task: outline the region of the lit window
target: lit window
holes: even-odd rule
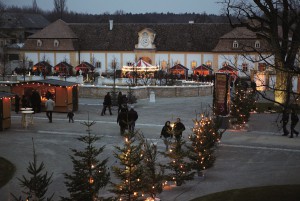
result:
[[[260,41],[256,41],[255,44],[255,48],[260,48]]]
[[[42,42],[39,38],[37,41],[37,46],[40,47],[42,46]]]
[[[161,67],[163,70],[167,68],[167,61],[163,60],[161,63]]]
[[[197,66],[197,62],[196,61],[192,61],[191,64],[192,69],[193,69]]]
[[[100,63],[99,61],[95,63],[96,68],[101,68],[101,61]]]
[[[54,40],[54,47],[58,47],[59,45],[59,41],[58,40]]]
[[[212,63],[209,59],[206,63],[207,66],[211,66],[212,64]]]
[[[235,41],[233,43],[233,48],[238,48],[238,43],[239,42]]]
[[[266,70],[266,63],[259,63],[258,66],[258,71],[260,71],[261,72]]]

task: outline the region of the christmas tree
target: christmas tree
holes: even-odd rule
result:
[[[216,158],[214,154],[214,151],[216,147],[216,143],[218,143],[222,135],[225,130],[221,131],[219,128],[220,124],[213,118],[206,115],[202,114],[199,120],[194,120],[193,133],[188,137],[192,144],[185,146],[188,148],[189,152],[188,156],[191,161],[191,167],[198,172],[198,175],[201,175],[202,171],[209,168],[213,165]]]
[[[93,201],[98,198],[98,194],[99,190],[107,185],[109,181],[110,177],[109,173],[106,166],[107,158],[101,161],[97,158],[104,151],[105,145],[100,148],[97,148],[92,144],[99,140],[99,137],[91,135],[91,131],[90,127],[96,123],[94,122],[87,122],[82,123],[88,128],[87,133],[88,135],[77,138],[81,142],[87,145],[86,146],[83,151],[75,149],[71,149],[73,155],[70,156],[73,164],[73,170],[72,174],[65,173],[65,184],[69,193],[69,197],[62,197],[62,200],[69,201]]]
[[[134,95],[134,93],[131,87],[132,86],[129,86],[128,97],[127,95],[128,101],[128,103],[131,104],[137,103],[137,99]]]
[[[192,180],[194,177],[194,172],[192,172],[192,169],[188,161],[188,153],[185,149],[184,151],[182,145],[184,145],[186,141],[180,140],[176,141],[171,144],[171,148],[169,152],[162,153],[162,154],[170,159],[170,162],[167,163],[167,165],[162,165],[165,169],[170,171],[166,171],[166,175],[164,176],[167,181],[174,181],[178,187],[179,186],[180,186],[188,180]]]
[[[136,132],[125,132],[123,136],[124,138],[124,143],[122,147],[118,146],[115,147],[117,151],[113,153],[120,165],[113,166],[112,170],[115,176],[119,179],[120,183],[112,183],[112,188],[110,191],[116,194],[119,200],[133,201],[137,200],[142,197],[142,189],[144,185],[142,181],[143,173],[143,167],[142,162],[144,159],[144,154],[142,148],[142,142],[135,139]]]
[[[48,200],[46,201],[51,201],[54,195],[53,193],[50,197],[46,198],[45,195],[47,193],[48,187],[52,182],[52,177],[53,173],[49,176],[47,170],[44,174],[43,171],[45,170],[45,166],[43,162],[38,165],[37,160],[37,156],[35,150],[34,141],[32,138],[33,146],[33,162],[29,162],[29,166],[28,166],[27,171],[31,176],[30,178],[26,178],[23,174],[23,176],[21,179],[19,178],[17,179],[21,182],[20,185],[24,190],[23,192],[26,196],[26,201],[35,200],[41,201]],[[17,201],[23,201],[23,200],[21,195],[18,199],[15,195],[12,194],[13,198]]]
[[[243,127],[245,123],[249,121],[250,115],[251,110],[253,110],[255,102],[255,94],[252,90],[248,90],[246,86],[240,81],[236,84],[235,89],[234,95],[232,98],[231,103],[230,114],[232,118],[232,120],[230,121],[232,125],[236,125],[240,127]]]
[[[143,189],[143,194],[150,196],[146,199],[148,200],[155,200],[157,194],[161,193],[162,191],[163,175],[161,174],[161,170],[158,170],[157,156],[158,154],[157,150],[157,146],[155,144],[148,142],[140,133],[140,139],[143,143],[144,156],[143,163],[144,169],[143,167],[143,172],[144,176],[142,177]]]

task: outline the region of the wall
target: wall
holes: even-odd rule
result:
[[[131,90],[133,90],[133,94],[139,99],[143,99],[148,98],[151,91],[154,91],[156,97],[162,97],[166,98],[175,97],[186,97],[207,96],[212,95],[213,91],[213,86],[211,85],[202,85],[197,86],[159,86],[137,87],[132,87]],[[112,91],[112,87],[108,86],[88,86],[84,85],[79,87],[79,97],[82,98],[102,98],[105,96],[107,92],[111,92]],[[127,94],[130,89],[128,88],[130,87],[116,87],[117,92],[121,91],[123,94]]]

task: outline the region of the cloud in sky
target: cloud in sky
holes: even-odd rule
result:
[[[121,10],[127,13],[150,13],[154,12],[161,13],[168,13],[166,12],[175,13],[201,13],[205,12],[208,14],[220,14],[220,12],[222,5],[215,0],[153,0],[149,1],[145,0],[67,0],[67,4],[68,10],[80,13],[101,14],[105,12],[112,14],[116,11]],[[20,7],[25,6],[32,6],[32,0],[2,0],[3,3],[8,6],[12,6],[12,5]],[[36,0],[38,7],[44,10],[53,10],[53,0]]]

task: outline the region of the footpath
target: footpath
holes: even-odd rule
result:
[[[177,188],[170,182],[170,187],[158,196],[162,201],[187,201],[200,196],[212,193],[231,189],[258,186],[288,184],[300,184],[300,137],[290,138],[282,136],[276,122],[278,114],[252,114],[247,130],[226,130],[216,151],[217,158],[214,167],[204,171],[204,177],[195,176],[195,179]],[[65,113],[53,113],[53,123],[48,123],[45,113],[34,114],[34,124],[25,129],[21,125],[21,115],[12,113],[12,123],[11,128],[0,133],[0,156],[9,160],[15,164],[17,169],[16,173],[11,181],[0,189],[0,201],[11,201],[11,193],[20,194],[19,183],[17,179],[25,175],[28,162],[32,160],[32,138],[34,139],[38,157],[38,161],[43,161],[48,171],[53,173],[53,182],[49,187],[49,192],[55,192],[55,200],[59,200],[60,196],[66,195],[66,190],[63,173],[72,171],[72,164],[69,156],[71,147],[79,149],[83,145],[75,138],[86,133],[86,128],[81,124],[87,120],[97,122],[92,128],[92,133],[101,137],[100,141],[95,145],[106,146],[102,157],[109,157],[108,167],[114,165],[116,161],[112,154],[115,146],[123,144],[123,139],[120,135],[118,126],[116,122],[117,116],[117,108],[113,107],[113,115],[100,116],[103,100],[80,98],[79,103],[79,110],[75,112],[74,123],[69,123]],[[150,103],[148,99],[140,100],[133,106],[139,115],[135,128],[140,130],[146,138],[157,144],[159,151],[163,151],[165,147],[162,140],[158,137],[166,120],[175,121],[179,116],[186,127],[183,136],[187,140],[193,126],[193,119],[198,118],[199,113],[210,111],[212,100],[212,96],[202,97],[162,98],[157,98],[155,103]],[[107,195],[108,186],[99,193]],[[300,131],[300,124],[295,128]],[[161,156],[158,160],[165,160]]]

